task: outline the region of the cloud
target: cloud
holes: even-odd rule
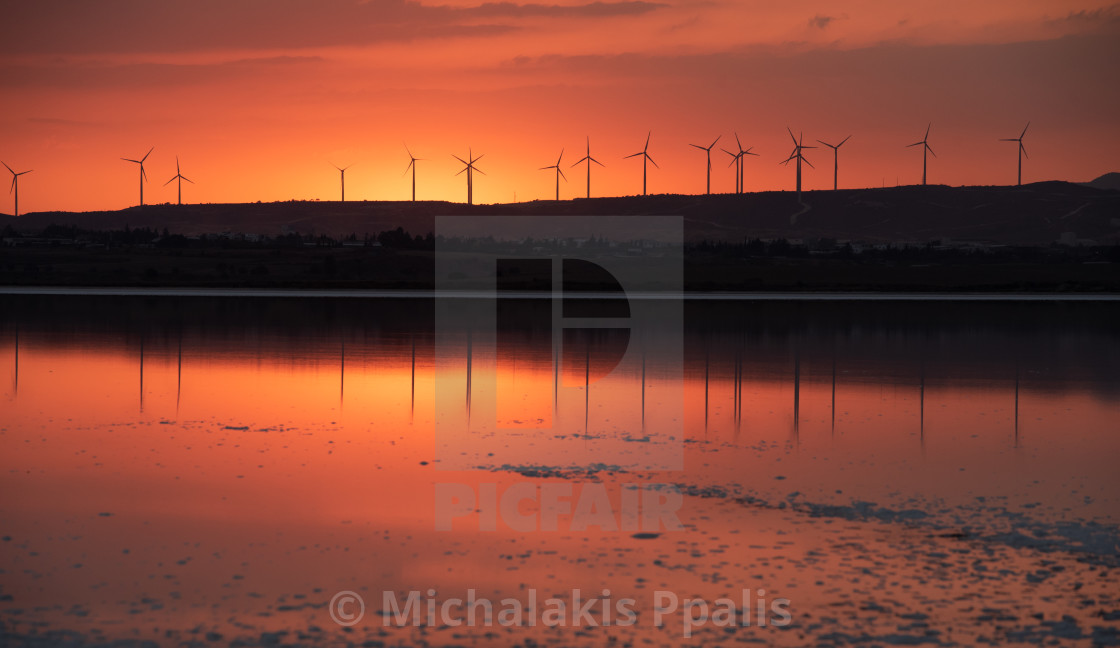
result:
[[[665,4],[635,0],[616,2],[595,2],[579,5],[518,4],[510,2],[495,2],[485,3],[479,6],[460,10],[465,14],[489,17],[520,17],[535,16],[558,17],[599,18],[619,16],[632,16],[646,13],[669,6]]]
[[[1115,25],[1120,23],[1120,4],[1114,4],[1110,6],[1098,8],[1094,10],[1082,10],[1075,12],[1069,12],[1064,18],[1048,21],[1052,24],[1071,23],[1078,23],[1092,25]]]
[[[1,87],[59,87],[71,89],[102,89],[108,87],[139,87],[144,88],[174,86],[184,84],[207,84],[234,79],[248,80],[259,77],[263,73],[283,68],[292,70],[305,69],[324,62],[324,58],[313,56],[278,56],[274,57],[247,58],[210,64],[144,63],[126,64],[86,64],[74,65],[58,62],[45,65],[18,65],[0,66],[0,77],[5,78]]]
[[[355,45],[454,37],[488,38],[518,29],[516,20],[537,17],[584,19],[589,20],[638,15],[668,6],[642,0],[600,1],[577,5],[559,5],[535,3],[491,2],[475,6],[429,5],[413,0],[378,0],[371,2],[348,0],[38,0],[12,5],[0,26],[0,54],[83,54],[184,52],[229,49],[272,49]]]
[[[808,22],[810,26],[820,29],[826,29],[836,18],[831,16],[827,16],[818,14],[809,20]]]

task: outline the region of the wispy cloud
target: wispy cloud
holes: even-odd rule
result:
[[[808,21],[810,26],[820,29],[825,29],[836,19],[835,17],[818,14]]]
[[[1113,25],[1120,24],[1120,4],[1114,4],[1107,7],[1103,7],[1092,10],[1082,10],[1074,12],[1070,12],[1064,17],[1050,21],[1052,24],[1057,23],[1078,23],[1094,25]]]
[[[486,38],[517,30],[517,20],[540,17],[592,20],[650,13],[668,5],[642,0],[601,1],[575,5],[502,2],[490,2],[471,7],[422,3],[412,0],[379,0],[370,3],[351,0],[165,0],[38,0],[10,6],[0,26],[0,54],[166,53],[230,49],[273,49],[360,45],[434,38],[465,37]]]
[[[669,6],[665,4],[636,0],[615,2],[595,2],[579,5],[520,4],[509,2],[489,2],[476,7],[460,9],[464,14],[488,17],[519,17],[536,16],[586,18],[598,18],[618,16],[630,16],[648,13]]]

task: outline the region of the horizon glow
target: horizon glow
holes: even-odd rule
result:
[[[1110,81],[1110,62],[1120,60],[1120,6],[1101,1],[895,2],[867,0],[832,3],[810,0],[779,6],[671,1],[521,3],[261,0],[145,3],[132,0],[50,0],[11,7],[0,30],[5,108],[0,114],[0,159],[16,170],[36,170],[20,178],[20,212],[116,210],[138,204],[137,169],[119,158],[138,158],[151,147],[145,203],[176,202],[175,159],[180,159],[185,203],[235,203],[339,199],[338,167],[346,167],[347,200],[409,200],[412,183],[406,144],[418,161],[416,199],[466,202],[466,180],[453,156],[482,155],[473,186],[476,204],[553,199],[556,158],[563,149],[561,200],[586,195],[586,169],[571,166],[592,147],[592,197],[641,194],[641,157],[625,159],[650,139],[649,193],[704,193],[706,155],[689,144],[707,145],[720,136],[712,155],[712,193],[734,192],[734,166],[721,148],[735,149],[735,133],[760,156],[746,158],[746,191],[793,190],[795,169],[781,165],[792,149],[787,127],[818,148],[805,150],[804,190],[831,189],[834,153],[819,143],[851,138],[839,151],[839,188],[915,185],[921,181],[921,148],[911,148],[931,122],[929,184],[1014,185],[1017,160],[1016,138],[1029,120],[1022,182],[1049,180],[1087,181],[1120,168],[1120,87]],[[12,213],[10,193],[0,212]]]

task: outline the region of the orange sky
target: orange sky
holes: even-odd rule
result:
[[[921,181],[921,151],[904,145],[918,141],[931,121],[929,182],[949,184],[1014,184],[1016,145],[996,140],[1017,136],[1029,119],[1023,180],[1086,180],[1120,168],[1120,88],[1114,77],[1120,55],[1120,5],[1098,0],[891,1],[887,0],[759,2],[753,0],[496,3],[383,0],[191,0],[44,0],[8,6],[0,30],[0,158],[20,172],[20,211],[119,209],[138,202],[137,169],[119,157],[141,157],[151,146],[145,202],[175,201],[175,155],[182,161],[187,202],[236,202],[338,198],[338,166],[347,166],[347,199],[398,200],[409,196],[405,142],[419,158],[418,198],[465,201],[466,183],[452,154],[483,153],[474,190],[476,203],[552,198],[555,176],[544,170],[564,148],[562,198],[584,195],[584,167],[572,169],[590,135],[593,155],[607,166],[593,169],[593,195],[623,195],[641,192],[641,162],[622,156],[639,151],[651,129],[650,193],[704,191],[704,154],[689,143],[734,147],[734,131],[761,156],[747,160],[747,190],[793,189],[794,169],[780,165],[792,148],[785,126],[805,133],[806,144],[852,137],[840,152],[840,187],[910,184]],[[807,150],[806,189],[829,188],[832,180],[832,151]],[[735,185],[727,154],[713,154],[713,191],[731,192]],[[12,213],[11,196],[0,201],[0,212]]]

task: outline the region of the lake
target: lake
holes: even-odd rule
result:
[[[1042,643],[1120,645],[1120,470],[1120,301],[1112,299],[746,295],[687,299],[640,331],[622,325],[557,327],[549,300],[464,298],[452,305],[424,296],[133,291],[0,294],[0,639],[7,645],[102,645],[123,640],[168,645],[782,645]]]

